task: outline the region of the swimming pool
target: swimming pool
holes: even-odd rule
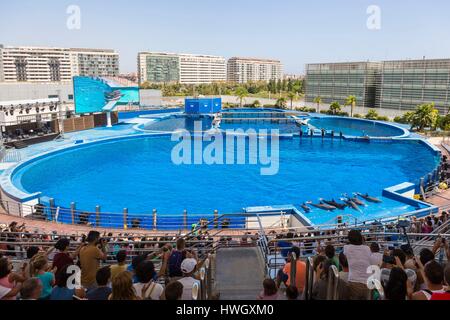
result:
[[[182,129],[187,130],[192,132],[196,130],[195,126],[196,122],[201,130],[207,130],[211,129],[212,125],[213,118],[209,116],[195,116],[175,115],[171,115],[160,119],[156,119],[142,126],[142,130],[167,132],[171,132]]]
[[[342,132],[344,135],[353,136],[388,137],[401,136],[405,134],[406,130],[391,124],[385,124],[381,122],[351,118],[339,117],[329,117],[323,116],[321,117],[313,117],[309,119],[308,123],[311,127],[319,129],[333,130],[337,133]]]
[[[182,224],[182,210],[209,218],[216,208],[222,213],[240,213],[244,207],[292,204],[298,206],[309,199],[317,204],[319,198],[338,200],[342,193],[362,192],[381,197],[383,188],[407,181],[417,183],[419,178],[434,170],[440,157],[421,141],[396,141],[388,144],[378,143],[365,143],[336,139],[307,139],[298,137],[280,140],[280,160],[278,174],[271,176],[261,176],[260,171],[261,166],[248,164],[240,165],[175,165],[170,157],[175,143],[169,136],[142,136],[123,140],[116,140],[86,145],[45,156],[19,167],[12,175],[12,183],[26,193],[41,192],[43,196],[54,197],[57,206],[68,207],[73,200],[79,210],[94,211],[95,205],[100,205],[103,212],[120,212],[126,207],[130,212],[144,219],[151,219],[151,211],[156,208],[160,217],[180,214],[178,225]],[[318,209],[304,215],[316,225],[331,221],[338,215],[352,214],[362,220],[398,215],[413,211],[417,208],[384,197],[382,204],[370,204],[359,213],[349,208],[338,212],[328,212]],[[196,148],[203,151],[208,142],[204,142],[199,145],[192,144],[192,152]],[[117,226],[121,225],[122,218],[119,213],[113,223]],[[225,152],[234,152],[227,147]]]

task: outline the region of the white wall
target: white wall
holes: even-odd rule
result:
[[[4,83],[0,83],[0,101],[27,100],[46,99],[50,96],[58,95],[58,90],[60,90],[61,98],[62,102],[69,103],[73,103],[73,100],[69,100],[69,95],[73,95],[73,82],[47,83]]]

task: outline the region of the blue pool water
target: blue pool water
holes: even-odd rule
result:
[[[184,129],[190,131],[195,131],[195,124],[197,121],[197,124],[202,131],[211,129],[212,125],[212,118],[208,116],[204,116],[200,117],[196,116],[187,116],[189,117],[179,115],[175,116],[176,115],[165,118],[159,119],[155,121],[145,124],[142,129],[147,130],[169,132],[175,131],[180,129]]]
[[[210,216],[215,208],[222,213],[240,212],[243,207],[253,206],[299,204],[309,200],[317,202],[319,197],[338,199],[341,193],[364,192],[380,197],[383,188],[408,181],[417,183],[419,178],[434,169],[438,160],[437,155],[423,144],[416,141],[401,141],[390,144],[353,142],[344,140],[316,139],[292,139],[280,140],[280,161],[278,175],[260,176],[261,165],[205,165],[176,165],[171,160],[171,152],[176,142],[172,142],[168,136],[155,136],[103,143],[62,152],[36,161],[19,169],[13,176],[13,183],[25,192],[42,191],[42,195],[55,198],[57,205],[67,207],[75,200],[79,210],[94,211],[95,205],[101,205],[102,212],[121,212],[125,206],[131,212],[150,218],[153,207],[158,210],[159,216],[180,214],[180,225],[182,210],[187,209],[189,213]],[[409,212],[415,208],[384,198],[382,204],[370,204],[361,214],[350,209],[333,213],[315,209],[306,216],[315,224],[330,222],[336,215],[351,214],[363,219],[377,218]],[[202,149],[198,145],[192,144],[193,151]],[[120,225],[121,218],[119,214],[116,221]]]
[[[275,123],[271,121],[263,120],[255,120],[257,121],[244,122],[246,121],[238,122],[230,122],[222,121],[220,125],[220,129],[225,130],[233,130],[242,129],[245,131],[249,129],[259,130],[260,129],[265,129],[269,131],[278,129],[279,133],[286,134],[298,134],[301,128],[294,123],[296,122],[280,123]]]
[[[321,117],[319,118],[311,118],[308,123],[312,126],[320,129],[333,130],[338,133],[341,132],[345,135],[356,136],[386,137],[399,136],[403,135],[404,131],[391,125],[384,125],[383,123],[370,121],[360,120],[352,118],[330,117]]]

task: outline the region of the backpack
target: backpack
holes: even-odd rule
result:
[[[183,275],[181,269],[181,264],[183,260],[183,252],[176,250],[174,250],[169,257],[168,262],[169,277],[180,277]]]

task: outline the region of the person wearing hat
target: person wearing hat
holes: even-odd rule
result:
[[[183,274],[182,278],[178,280],[183,286],[183,292],[181,300],[193,300],[192,297],[192,289],[195,283],[199,283],[197,284],[200,285],[199,280],[195,279],[194,276],[195,271],[196,273],[197,265],[197,261],[193,258],[185,258],[181,264],[181,270]]]

